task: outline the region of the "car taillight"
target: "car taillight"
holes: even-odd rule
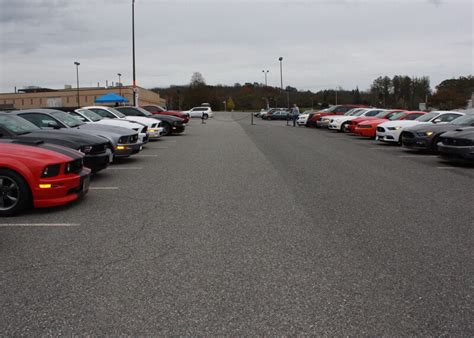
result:
[[[59,175],[60,169],[60,165],[58,164],[54,164],[56,165],[50,165],[44,168],[41,177],[44,178],[53,177]]]

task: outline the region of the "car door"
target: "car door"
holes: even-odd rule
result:
[[[22,114],[18,114],[18,116],[25,119],[39,127],[45,129],[53,129],[66,128],[66,126],[64,125],[59,121],[47,114],[37,113],[24,113]]]

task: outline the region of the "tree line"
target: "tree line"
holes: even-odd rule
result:
[[[232,86],[218,85],[207,85],[201,73],[195,72],[192,76],[189,85],[179,86],[172,86],[168,88],[153,88],[152,90],[160,93],[162,97],[166,99],[168,109],[184,110],[208,102],[214,110],[232,109],[245,110],[257,110],[268,107],[286,107],[294,103],[303,108],[321,109],[336,104],[362,104],[384,108],[393,108],[417,110],[420,103],[426,103],[429,108],[448,110],[460,108],[464,108],[474,92],[474,76],[461,77],[442,81],[433,92],[430,88],[430,81],[428,77],[413,77],[402,75],[396,75],[391,78],[387,76],[381,76],[375,79],[368,90],[362,91],[357,88],[350,90],[341,88],[321,90],[316,92],[308,91],[302,91],[288,85],[283,91],[277,87],[266,86],[259,83],[236,83]]]

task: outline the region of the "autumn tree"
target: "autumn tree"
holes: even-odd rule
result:
[[[228,110],[233,111],[231,110],[235,109],[235,104],[232,98],[233,97],[229,97],[227,100],[226,105]]]

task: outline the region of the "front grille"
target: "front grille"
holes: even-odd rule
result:
[[[131,136],[130,137],[129,142],[132,143],[136,143],[138,140],[138,134],[136,134]]]
[[[409,132],[404,132],[403,135],[406,139],[407,138],[411,139],[415,137],[415,135],[413,133]]]
[[[157,127],[157,123],[153,123],[151,126],[152,128],[156,128]]]
[[[377,131],[380,132],[385,132],[385,129],[382,127],[377,127]]]
[[[83,160],[81,159],[76,159],[78,160],[71,161],[66,164],[65,170],[65,174],[67,174],[74,173],[79,174],[83,166]]]
[[[453,146],[458,146],[460,147],[465,146],[469,146],[473,145],[473,141],[465,139],[449,138],[444,138],[441,140],[443,144]]]

